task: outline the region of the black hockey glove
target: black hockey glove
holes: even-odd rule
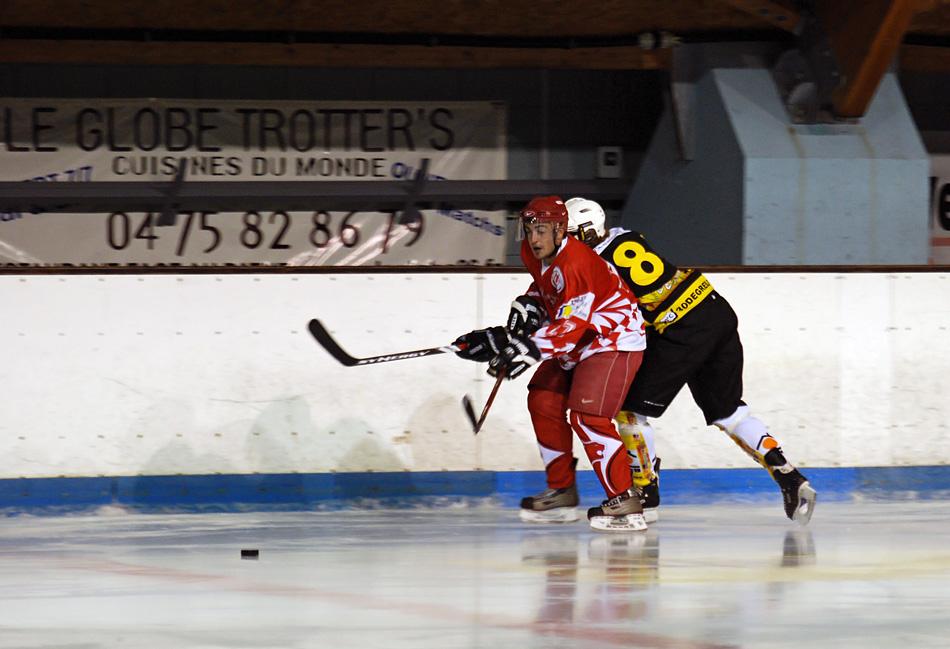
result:
[[[488,374],[495,378],[503,371],[506,378],[510,380],[518,377],[530,366],[538,362],[541,358],[541,354],[537,347],[528,336],[512,336],[510,342],[489,362]]]
[[[455,354],[460,358],[477,362],[487,362],[499,354],[509,341],[505,327],[496,326],[487,329],[475,330],[458,337],[453,344],[462,348]]]
[[[515,336],[529,336],[541,327],[544,316],[543,306],[537,299],[523,295],[516,298],[512,303],[506,327],[509,333]]]

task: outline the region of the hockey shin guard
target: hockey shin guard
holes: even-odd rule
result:
[[[619,411],[616,417],[618,432],[623,441],[630,459],[633,483],[639,488],[647,486],[656,476],[653,468],[653,464],[648,442],[652,441],[653,430],[646,418],[629,411]]]
[[[628,491],[632,485],[630,465],[626,449],[615,428],[612,420],[608,417],[593,415],[572,411],[570,416],[571,426],[584,444],[585,451],[609,499]]]

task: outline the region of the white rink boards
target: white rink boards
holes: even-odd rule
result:
[[[525,405],[527,377],[503,385],[482,432],[474,438],[459,405],[462,394],[471,393],[480,406],[492,385],[483,368],[447,355],[354,368],[341,367],[308,336],[306,322],[318,316],[352,355],[367,356],[446,344],[467,330],[504,322],[510,300],[528,285],[526,273],[288,274],[247,275],[0,275],[0,350],[5,365],[0,433],[6,442],[1,478],[239,473],[305,473],[391,471],[535,470],[541,468]],[[709,273],[712,282],[737,310],[746,354],[745,399],[800,465],[816,467],[935,465],[950,462],[947,325],[950,321],[950,282],[946,273]],[[656,425],[665,468],[749,467],[748,459],[721,433],[705,424],[686,392]]]

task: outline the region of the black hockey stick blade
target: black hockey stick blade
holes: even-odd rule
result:
[[[421,357],[455,351],[452,346],[437,347],[362,358],[353,357],[345,351],[340,346],[332,337],[319,320],[311,319],[308,326],[310,332],[317,342],[332,356],[339,362],[348,367],[366,365]]]
[[[477,434],[479,430],[478,418],[475,412],[474,405],[471,396],[467,394],[465,394],[462,399],[462,403],[463,409],[473,429],[475,434]]]
[[[476,420],[474,405],[471,397],[467,394],[463,396],[462,402],[463,408],[473,428],[474,434],[478,434],[487,416],[489,410],[494,400],[500,386],[504,378],[504,371],[498,376],[486,403],[482,410],[481,414]]]

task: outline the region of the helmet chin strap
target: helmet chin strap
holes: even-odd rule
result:
[[[553,249],[550,256],[545,259],[545,263],[549,263],[557,254],[560,250],[568,234],[566,228],[555,228],[552,233]]]
[[[604,238],[599,236],[591,221],[580,225],[574,235],[577,239],[591,247],[594,246]]]

